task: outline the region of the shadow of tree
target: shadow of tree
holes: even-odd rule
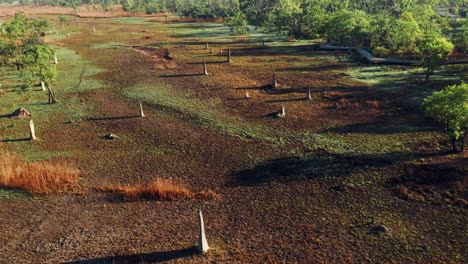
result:
[[[348,125],[329,129],[324,132],[347,133],[354,133],[377,134],[393,134],[398,133],[419,132],[423,132],[436,130],[436,128],[427,124],[421,124],[397,123],[392,123],[388,121],[378,121],[374,122],[369,122],[353,124]]]
[[[297,156],[275,159],[264,162],[253,168],[240,171],[231,175],[232,179],[225,185],[234,187],[241,186],[253,186],[267,184],[274,181],[279,182],[285,182],[308,179],[315,179],[327,177],[345,177],[350,175],[357,170],[367,168],[378,168],[398,162],[412,160],[418,158],[442,155],[445,153],[421,153],[399,152],[388,153],[372,155],[347,154],[333,155],[311,155],[300,157]]]
[[[315,72],[319,71],[338,70],[346,70],[346,64],[334,64],[326,65],[328,64],[324,65],[311,66],[303,67],[283,68],[277,70],[277,71],[282,72],[295,72],[293,71],[302,72]]]
[[[159,263],[168,261],[172,261],[177,259],[186,258],[196,254],[198,252],[196,247],[192,247],[183,249],[170,251],[156,252],[144,254],[138,254],[123,256],[111,256],[93,259],[73,261],[67,262],[63,262],[63,264],[111,264],[146,263]]]

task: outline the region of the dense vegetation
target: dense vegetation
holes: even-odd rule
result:
[[[452,150],[455,152],[463,152],[464,150],[465,138],[468,133],[468,84],[463,83],[458,85],[449,86],[439,92],[435,92],[424,100],[424,108],[427,114],[433,117],[445,126],[447,133],[451,140]]]
[[[192,0],[185,1],[181,0],[33,0],[35,4],[41,5],[50,4],[76,7],[81,4],[101,4],[107,11],[113,4],[122,4],[126,11],[153,13],[171,11],[184,16],[197,17],[224,17],[234,33],[239,34],[245,33],[247,28],[247,22],[295,38],[322,38],[334,44],[359,46],[369,48],[379,55],[386,55],[390,53],[404,55],[419,55],[423,57],[428,50],[420,46],[428,47],[428,39],[438,46],[446,40],[452,42],[459,51],[466,52],[468,48],[468,23],[466,19],[453,20],[454,16],[466,17],[468,5],[466,0],[454,0],[450,1],[438,0],[349,0],[345,1],[317,0]]]
[[[21,89],[31,88],[36,82],[44,82],[44,85],[49,88],[49,92],[53,94],[53,90],[49,87],[56,81],[57,75],[57,71],[54,62],[54,51],[45,44],[43,39],[51,24],[46,20],[40,20],[28,18],[24,13],[20,12],[15,14],[15,16],[13,20],[4,24],[0,27],[0,63],[4,65],[14,65],[19,72],[19,75],[22,81]]]

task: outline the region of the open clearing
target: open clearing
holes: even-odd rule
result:
[[[230,36],[228,28],[216,23],[161,23],[148,18],[74,18],[47,41],[57,49],[60,80],[56,86],[59,104],[47,106],[47,95],[38,90],[16,93],[15,71],[2,68],[0,106],[0,148],[30,161],[51,160],[71,163],[81,171],[80,187],[63,194],[43,196],[0,188],[0,263],[136,263],[171,262],[262,263],[462,263],[467,261],[467,155],[447,155],[448,140],[441,129],[423,117],[417,109],[421,100],[435,89],[467,79],[467,65],[450,65],[436,73],[428,83],[421,68],[361,64],[343,52],[322,51],[312,42],[284,42],[271,35],[255,32],[249,37]],[[212,190],[220,196],[211,200],[189,199],[178,201],[123,201],[119,194],[99,192],[99,187],[109,184],[138,184],[151,182],[156,178],[175,179],[184,183],[194,192]],[[198,239],[197,208],[203,209],[208,241],[212,249],[204,256],[193,252]],[[28,121],[5,117],[20,106],[32,111],[39,141],[27,142]],[[371,234],[371,217],[390,229],[387,234]],[[274,72],[280,88],[268,89]],[[286,112],[284,119],[273,116],[284,105]],[[139,101],[143,104],[146,117],[139,118]],[[451,174],[450,180],[435,181],[436,176]],[[232,49],[232,63],[226,63],[227,49]],[[114,141],[102,139],[108,133],[118,135]],[[207,63],[208,77],[202,74],[202,61]],[[312,91],[312,100],[305,100],[308,85]]]

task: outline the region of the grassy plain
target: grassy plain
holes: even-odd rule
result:
[[[38,142],[22,140],[28,136],[27,121],[0,116],[0,147],[29,161],[45,160],[64,161],[80,169],[81,192],[46,196],[31,196],[18,191],[0,189],[0,244],[0,262],[83,263],[149,263],[161,261],[243,263],[462,263],[467,259],[466,155],[447,154],[448,141],[440,128],[422,115],[418,106],[421,99],[435,89],[467,79],[467,66],[446,66],[426,83],[421,69],[365,65],[346,53],[322,51],[312,42],[288,42],[252,28],[250,36],[231,36],[227,28],[217,23],[160,23],[149,18],[127,17],[98,19],[88,18],[72,19],[48,40],[58,51],[60,80],[56,85],[59,105],[46,105],[47,96],[38,90],[18,92],[14,70],[3,68],[0,115],[7,115],[21,106],[31,110],[38,132]],[[157,179],[169,179],[182,182],[195,193],[212,190],[220,196],[210,200],[186,199],[175,201],[123,201],[119,194],[103,192],[101,186],[147,185]],[[208,240],[213,249],[206,255],[193,254],[197,241],[197,208],[203,209]],[[370,234],[372,216],[391,230],[386,234]],[[277,76],[280,88],[268,88],[273,72]],[[286,118],[274,117],[283,104],[286,110]],[[207,61],[209,76],[202,75],[202,61]],[[232,50],[233,63],[226,63],[227,48]],[[305,100],[307,86],[312,88],[312,101]],[[143,103],[146,116],[139,118],[139,101]],[[110,133],[118,135],[114,141],[102,137]],[[434,182],[439,175],[451,176]],[[142,47],[155,53],[141,53]]]

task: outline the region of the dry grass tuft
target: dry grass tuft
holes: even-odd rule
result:
[[[100,188],[101,191],[121,194],[126,201],[154,200],[167,200],[171,201],[178,200],[185,198],[190,198],[193,196],[192,192],[180,183],[177,183],[172,180],[158,179],[147,185],[143,184],[132,185],[113,185],[105,187]]]
[[[207,190],[209,191],[205,191],[198,193],[195,195],[197,199],[204,200],[211,200],[216,199],[220,197],[220,195],[211,190]]]
[[[71,167],[67,164],[59,163],[54,164],[49,162],[42,161],[38,162],[26,162],[10,154],[2,154],[0,157],[0,187],[16,189],[20,189],[33,194],[48,194],[62,192],[76,185],[78,180],[79,170]]]
[[[367,103],[366,104],[371,107],[376,108],[381,108],[382,105],[380,101],[374,100],[369,100],[365,102]]]
[[[186,198],[193,198],[209,200],[217,198],[219,196],[211,190],[195,194],[192,192],[183,184],[170,179],[157,179],[149,184],[123,185],[110,185],[98,188],[99,191],[121,194],[125,202],[126,201],[156,200],[171,201],[180,200]]]

